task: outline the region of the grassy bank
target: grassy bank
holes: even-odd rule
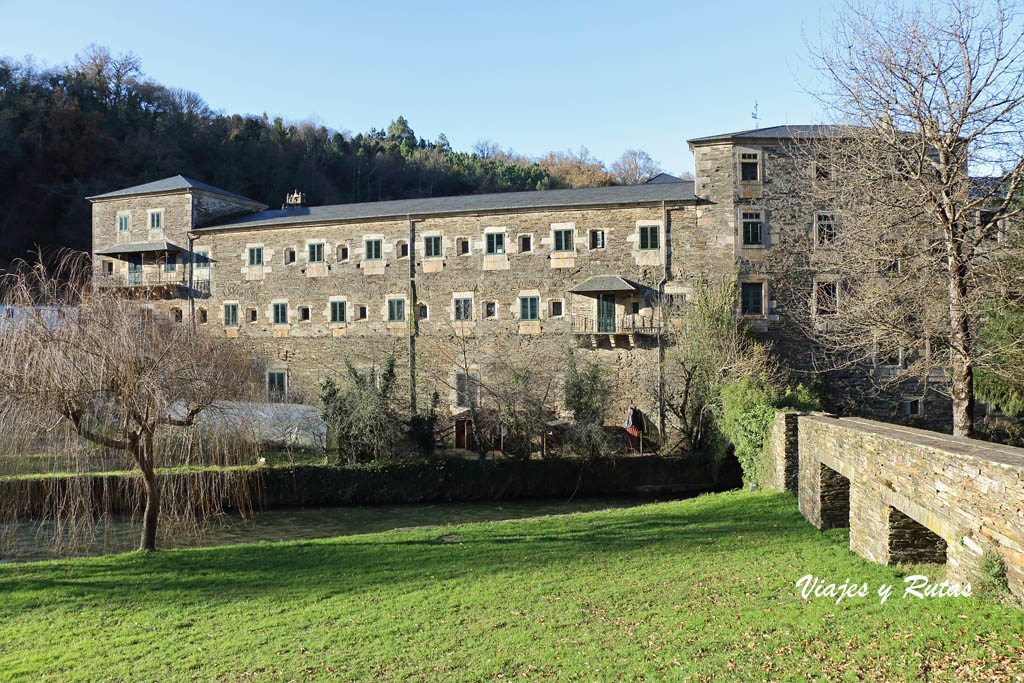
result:
[[[798,514],[793,498],[783,494],[730,492],[673,503],[536,520],[425,529],[284,544],[223,547],[0,567],[0,678],[48,674],[61,679],[276,679],[480,680],[501,677],[613,680],[730,678],[744,680],[826,677],[888,680],[911,677],[1006,680],[1024,672],[1024,614],[971,598],[901,599],[903,575],[923,568],[881,568],[849,553],[845,531],[818,533]],[[793,583],[807,572],[834,580],[898,585],[885,606],[876,597],[803,601]],[[941,567],[925,566],[926,574],[941,575]]]

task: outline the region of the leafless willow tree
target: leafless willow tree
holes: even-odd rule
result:
[[[160,468],[188,465],[235,465],[248,454],[238,421],[245,413],[235,407],[218,416],[227,399],[252,399],[263,391],[257,364],[240,353],[235,346],[160,315],[151,315],[136,300],[90,287],[88,256],[68,257],[52,271],[43,265],[27,266],[0,282],[3,302],[13,314],[0,328],[0,430],[5,458],[43,448],[70,451],[73,460],[104,452],[124,463],[112,469],[136,469],[141,475],[145,499],[140,550],[155,550],[160,511],[188,507],[188,500],[163,501]],[[90,509],[90,501],[64,501],[56,515],[68,513],[67,506]],[[174,496],[200,498],[202,491],[175,490]],[[219,500],[203,507],[208,514],[220,512]]]
[[[816,248],[802,272],[818,273],[801,300],[805,306],[804,326],[837,363],[871,360],[902,364],[901,381],[913,376],[924,382],[940,372],[952,400],[954,434],[971,435],[974,409],[973,374],[986,355],[976,342],[981,304],[995,285],[994,257],[1005,245],[1015,243],[1006,233],[1016,229],[1019,206],[1014,202],[1024,183],[1024,43],[1018,9],[1007,4],[965,0],[907,4],[892,1],[846,4],[833,31],[814,56],[825,85],[818,95],[831,120],[831,134],[800,146],[811,164],[818,213],[814,227]]]

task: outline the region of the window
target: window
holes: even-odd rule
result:
[[[574,251],[574,238],[572,229],[559,229],[554,231],[554,251]]]
[[[836,231],[833,214],[816,214],[816,239],[818,245],[824,245],[833,243],[836,238]]]
[[[472,320],[472,298],[458,298],[454,300],[454,317],[456,321],[467,321]]]
[[[743,283],[741,289],[741,313],[744,315],[763,315],[763,287],[762,283]]]
[[[382,257],[382,240],[378,239],[365,241],[365,260],[380,260]]]
[[[286,265],[294,263],[296,260],[296,253],[294,248],[289,247],[285,249],[284,256],[284,261]]]
[[[233,303],[228,304],[224,304],[224,326],[229,327],[238,327],[238,305]]]
[[[476,380],[470,373],[462,372],[456,372],[456,408],[469,408],[475,401]]]
[[[549,304],[550,317],[558,317],[562,316],[563,312],[563,302],[560,300],[551,300]]]
[[[194,261],[196,270],[208,271],[210,266],[209,249],[199,249],[194,252]]]
[[[459,238],[457,241],[457,249],[459,255],[466,255],[470,253],[470,244],[468,238]]]
[[[172,317],[175,323],[180,323],[183,321],[183,314],[182,309],[178,308],[172,308]]]
[[[603,230],[590,230],[590,249],[605,249],[605,238]]]
[[[113,275],[113,265],[114,265],[112,261],[104,261],[102,265],[102,269],[104,274],[109,275]]]
[[[760,211],[746,211],[742,213],[742,237],[744,245],[763,245],[763,239],[761,213]]]
[[[276,325],[288,324],[288,303],[273,303],[273,323]]]
[[[430,258],[442,257],[442,236],[428,236],[424,238],[424,245],[425,257]]]
[[[631,308],[632,314],[636,315],[639,314],[640,310],[640,302],[638,301],[633,301],[631,304]]]
[[[263,247],[250,247],[248,250],[248,262],[249,266],[261,266],[263,263]]]
[[[526,297],[520,297],[520,313],[521,320],[528,321],[533,321],[538,320],[538,308],[539,298],[535,296],[530,296]]]
[[[429,315],[428,305],[420,302],[417,306],[417,320],[427,320]]]
[[[357,320],[367,320],[367,307],[364,305],[360,305],[356,307],[357,309]]]
[[[919,416],[921,413],[921,403],[919,399],[913,399],[905,402],[905,408],[907,416]]]
[[[502,233],[486,233],[486,253],[492,255],[505,253],[505,235]]]
[[[400,240],[396,244],[396,249],[399,258],[408,258],[409,254],[409,247],[407,242]]]
[[[496,302],[486,302],[484,307],[485,311],[485,318],[496,318]]]
[[[150,211],[148,215],[149,219],[149,230],[158,230],[162,229],[162,221],[163,211]]]
[[[332,301],[330,304],[330,313],[331,317],[330,319],[332,323],[342,323],[346,322],[346,302],[342,301]]]
[[[756,153],[741,153],[740,158],[741,181],[748,182],[759,180],[759,155]]]
[[[659,226],[655,225],[645,225],[639,227],[639,248],[642,250],[653,250],[659,248]]]
[[[404,299],[388,299],[388,322],[401,322],[405,320],[404,307]]]
[[[347,246],[342,245],[337,247],[336,256],[338,261],[344,261],[348,260],[349,254],[349,250]]]
[[[815,310],[818,315],[832,315],[837,313],[837,286],[835,282],[817,282],[815,286]]]
[[[519,238],[519,251],[523,253],[532,252],[532,239],[530,235],[524,235]]]
[[[324,243],[312,243],[308,245],[308,261],[311,263],[322,263],[324,260]]]
[[[199,323],[203,324],[207,323],[208,319],[207,311],[204,307],[197,310],[197,318]]]
[[[298,308],[299,312],[299,317],[300,321],[310,321],[310,311],[309,307],[302,306]]]
[[[258,318],[258,313],[256,308],[249,308],[248,311],[248,318],[249,322],[256,322]]]
[[[165,260],[164,267],[165,272],[173,272],[176,270],[177,258],[177,254],[168,254]]]
[[[268,371],[267,376],[267,387],[269,400],[277,402],[283,401],[286,396],[286,372],[282,371]]]
[[[128,232],[130,229],[130,215],[126,214],[119,214],[117,217],[117,226],[118,232]]]

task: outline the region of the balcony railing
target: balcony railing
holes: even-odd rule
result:
[[[184,286],[188,284],[187,274],[184,270],[166,271],[162,270],[148,270],[139,272],[119,273],[102,273],[97,283],[99,287],[149,287],[172,286]]]
[[[589,316],[573,314],[571,318],[572,329],[575,334],[638,334],[653,335],[658,333],[661,327],[660,320],[650,316],[644,316],[637,314],[630,314],[619,316]]]

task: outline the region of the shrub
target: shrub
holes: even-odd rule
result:
[[[346,361],[349,385],[343,390],[330,378],[324,380],[320,389],[321,415],[327,424],[331,438],[336,446],[339,461],[343,459],[350,463],[387,459],[391,457],[394,447],[401,435],[401,419],[390,396],[395,385],[395,359],[392,355],[387,360],[383,368],[360,372]]]
[[[744,485],[763,482],[766,474],[766,460],[763,456],[776,412],[781,409],[790,409],[803,412],[818,409],[818,401],[806,387],[798,385],[794,388],[782,388],[764,377],[748,377],[727,384],[722,391],[722,407],[717,426],[734,446],[736,456],[742,466]]]
[[[588,361],[579,366],[570,351],[567,358],[564,398],[566,408],[572,413],[573,423],[566,436],[567,445],[577,454],[592,458],[610,455],[612,448],[612,443],[603,427],[607,411],[612,388],[605,372],[601,367],[592,361]]]

